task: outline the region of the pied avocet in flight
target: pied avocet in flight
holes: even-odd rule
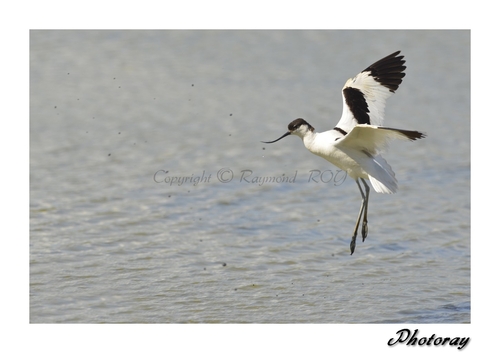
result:
[[[342,90],[343,98],[343,110],[341,118],[336,127],[331,130],[319,133],[315,131],[314,127],[301,118],[292,121],[288,126],[288,132],[276,140],[263,143],[273,143],[289,135],[297,135],[302,139],[305,146],[310,152],[324,158],[339,168],[345,171],[356,181],[362,197],[361,206],[350,245],[351,256],[355,249],[358,230],[362,214],[363,220],[361,233],[363,242],[368,234],[367,216],[368,204],[370,188],[364,179],[369,179],[376,192],[389,194],[397,192],[397,181],[391,167],[382,156],[381,152],[390,140],[397,139],[413,141],[425,137],[422,132],[385,127],[383,125],[385,102],[399,87],[405,74],[404,57],[397,51],[371,65],[353,78],[348,79]],[[361,186],[359,180],[364,184],[365,192]]]

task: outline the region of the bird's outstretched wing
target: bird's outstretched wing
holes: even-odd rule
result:
[[[389,141],[394,139],[409,140],[415,140],[425,137],[425,134],[420,132],[372,125],[365,124],[361,124],[355,126],[347,135],[339,139],[335,143],[335,147],[340,149],[347,148],[354,149],[372,155],[376,155],[383,151]]]
[[[348,79],[342,90],[343,98],[343,111],[342,116],[335,129],[344,133],[349,133],[357,124],[366,124],[378,126],[382,125],[384,117],[384,112],[386,99],[392,95],[398,88],[405,74],[403,71],[406,69],[404,56],[398,56],[400,50],[371,65],[353,78]]]

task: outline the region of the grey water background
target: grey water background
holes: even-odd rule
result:
[[[470,31],[30,31],[30,323],[470,323]],[[397,93],[387,101],[385,126],[424,131],[428,137],[414,143],[394,141],[385,154],[400,183],[397,195],[370,194],[368,238],[350,255],[349,244],[360,203],[360,194],[353,179],[343,180],[336,167],[307,151],[298,137],[291,136],[270,146],[260,143],[283,135],[289,122],[301,116],[320,131],[334,127],[342,112],[341,88],[348,79],[373,62],[399,49],[407,60],[406,76]]]

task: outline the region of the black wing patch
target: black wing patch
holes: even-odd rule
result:
[[[369,110],[363,93],[359,89],[351,87],[346,87],[343,91],[346,103],[352,113],[358,124],[370,124]]]

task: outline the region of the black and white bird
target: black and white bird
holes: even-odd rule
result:
[[[313,126],[301,118],[292,121],[288,126],[288,131],[278,139],[263,143],[273,143],[289,135],[297,135],[302,139],[305,146],[309,151],[325,159],[344,171],[355,180],[359,188],[362,198],[361,206],[350,245],[351,256],[355,249],[358,230],[362,215],[363,219],[361,231],[363,242],[367,236],[368,232],[367,212],[370,188],[364,179],[368,179],[376,192],[389,194],[397,192],[397,182],[394,171],[380,153],[391,139],[412,140],[422,139],[426,135],[418,131],[412,131],[382,126],[384,117],[385,102],[398,88],[405,74],[404,57],[397,51],[371,65],[353,78],[348,79],[342,90],[343,100],[343,110],[341,118],[336,127],[330,130],[320,133],[316,132]],[[364,192],[360,183],[360,179],[364,186]]]

